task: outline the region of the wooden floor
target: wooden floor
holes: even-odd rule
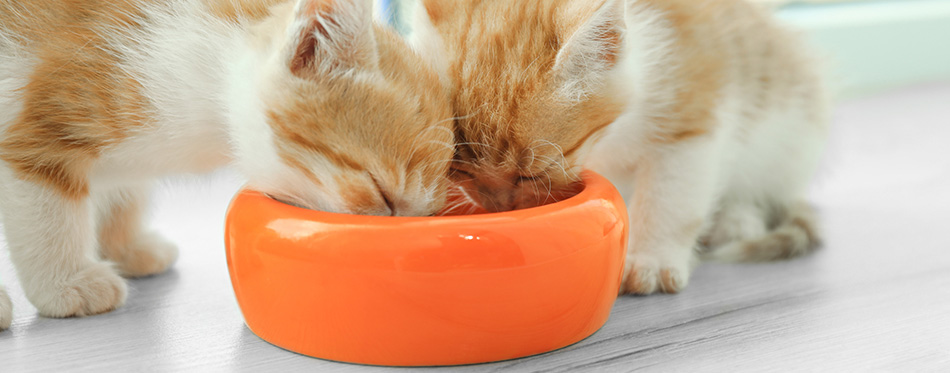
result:
[[[505,371],[758,371],[769,370],[878,371],[950,371],[950,363],[950,84],[924,86],[842,104],[837,111],[833,143],[826,169],[811,196],[821,209],[828,240],[824,249],[815,255],[794,261],[751,265],[706,264],[697,269],[690,286],[682,294],[619,298],[607,326],[586,340],[561,350],[534,357],[491,364],[446,368],[457,372]],[[222,238],[223,210],[239,183],[225,173],[214,178],[169,182],[158,197],[155,224],[182,247],[182,255],[174,270],[160,276],[132,281],[127,306],[107,315],[62,320],[37,317],[15,280],[5,247],[0,250],[0,271],[16,305],[13,328],[0,334],[0,372],[63,371],[300,370],[331,372],[362,371],[410,371],[327,362],[291,353],[260,340],[244,326],[228,281]]]

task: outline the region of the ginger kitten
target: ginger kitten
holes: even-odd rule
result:
[[[567,190],[584,166],[607,176],[622,193],[629,207],[631,236],[622,291],[630,293],[678,292],[686,286],[702,245],[716,258],[736,260],[769,260],[805,254],[819,242],[811,209],[804,201],[805,187],[815,169],[826,133],[826,104],[815,64],[796,38],[778,26],[770,15],[741,0],[603,0],[477,1],[423,0],[413,17],[413,43],[441,70],[442,79],[452,88],[458,142],[452,177],[482,206],[495,212],[537,205],[552,191]]]
[[[447,176],[453,141],[449,97],[434,71],[393,32],[373,23],[371,0],[180,0],[162,1],[140,0],[0,0],[0,204],[9,251],[26,294],[42,315],[54,317],[82,316],[106,312],[123,304],[127,287],[122,277],[147,276],[165,271],[177,257],[176,248],[141,222],[150,180],[169,173],[203,173],[230,163],[247,177],[249,186],[282,200],[309,208],[345,213],[383,215],[429,215],[441,208],[449,183]],[[0,329],[9,326],[11,314],[8,297],[0,290]]]

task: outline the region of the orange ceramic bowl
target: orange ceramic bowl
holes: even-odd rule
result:
[[[574,197],[552,204],[517,211],[463,216],[417,217],[384,217],[348,215],[307,210],[287,205],[250,190],[242,190],[231,203],[226,222],[227,259],[234,292],[248,327],[262,339],[288,350],[320,358],[353,363],[396,366],[458,365],[503,360],[548,352],[577,342],[596,332],[606,321],[620,285],[627,235],[627,214],[620,195],[606,179],[592,172],[584,172],[584,189]]]

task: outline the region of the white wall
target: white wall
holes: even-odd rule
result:
[[[867,95],[889,89],[917,83],[933,81],[950,81],[950,0],[891,0],[887,1],[867,1],[821,5],[791,5],[778,10],[780,18],[805,31],[812,42],[829,58],[832,80],[839,92],[839,97],[844,99]]]

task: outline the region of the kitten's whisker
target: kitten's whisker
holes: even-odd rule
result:
[[[531,151],[530,162],[527,166],[522,169],[522,171],[526,172],[530,172],[530,170],[534,163],[535,163],[536,155],[533,148],[529,148],[525,150]]]
[[[433,129],[439,129],[448,131],[454,138],[454,131],[447,126],[443,126],[442,124],[450,121],[454,121],[463,118],[461,117],[453,117],[445,119],[436,122],[426,128],[425,131],[429,131]]]
[[[545,200],[546,200],[552,197],[553,182],[549,177],[547,180],[547,184]]]
[[[464,207],[466,204],[462,203],[456,203],[452,205],[450,205],[442,210],[442,215],[446,215],[455,212],[460,209]]]
[[[433,144],[441,146],[447,149],[451,149],[454,150],[454,144],[448,142],[436,140],[431,140],[425,143],[428,144]]]
[[[444,160],[438,160],[432,161],[420,167],[420,169],[423,169],[427,170],[432,168],[436,168],[440,167],[445,164],[455,162],[467,164],[473,164],[470,162],[453,159],[448,159]]]
[[[436,130],[442,130],[447,132],[450,137],[454,138],[454,132],[453,130],[440,124],[457,119],[454,117],[452,118],[444,119],[426,127],[421,133],[423,137],[428,137],[427,135],[429,131]],[[439,140],[432,140],[424,143],[416,143],[413,147],[408,158],[411,160],[420,146]],[[439,142],[447,147],[454,148],[454,147],[446,142]]]
[[[442,123],[448,121],[454,121],[458,120],[469,119],[475,115],[476,114],[468,114],[470,115],[458,116],[449,118],[444,120],[438,123]]]
[[[550,141],[545,139],[538,139],[534,141],[537,142],[542,143],[537,146],[543,146],[545,145],[553,147],[558,153],[563,160],[564,156],[563,149],[561,146]]]
[[[411,162],[415,155],[415,154],[419,147],[421,147],[422,144],[417,143],[415,144],[414,144],[411,151],[407,158],[406,157],[407,162]]]
[[[465,190],[463,187],[456,185],[454,188],[450,188],[448,192],[450,196],[458,196],[463,198],[442,211],[445,213],[452,213],[458,211],[459,209],[467,207],[467,210],[463,210],[462,214],[470,214],[476,211],[479,205],[471,197]]]
[[[494,148],[490,145],[485,143],[475,142],[460,142],[462,143],[458,143],[454,144],[457,146],[470,145],[476,145],[488,148]]]
[[[554,165],[558,166],[561,170],[564,176],[564,177],[569,179],[573,177],[569,174],[562,164],[559,162],[550,157],[546,156],[540,156],[539,158],[545,159],[549,161],[549,162],[553,165],[548,167],[552,169]]]
[[[526,82],[531,75],[532,74],[527,74],[528,71],[541,57],[540,53],[523,71],[522,74],[522,82]]]
[[[458,159],[452,159],[451,162],[455,162],[472,166],[476,166],[474,162]]]
[[[534,190],[534,194],[537,198],[538,195],[540,195],[540,189],[538,186],[539,182],[536,180],[532,182]]]
[[[425,145],[432,145],[432,144],[441,146],[450,149],[454,149],[453,145],[443,141],[435,140],[430,140],[422,143],[418,143],[415,145],[407,158],[407,162],[411,162],[415,155],[418,150]],[[424,168],[430,165],[425,165]]]

